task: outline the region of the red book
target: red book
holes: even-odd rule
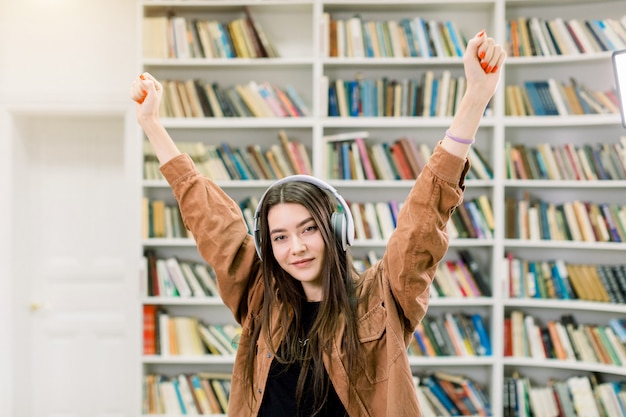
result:
[[[391,145],[391,153],[397,168],[400,174],[402,179],[407,180],[414,179],[412,171],[402,146],[399,142],[396,142]]]
[[[143,305],[143,355],[157,355],[156,332],[156,325],[157,307],[154,305]]]

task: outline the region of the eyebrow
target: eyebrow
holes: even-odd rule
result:
[[[308,223],[309,222],[314,221],[313,217],[308,217],[296,225],[296,227],[300,227]],[[284,229],[276,229],[270,230],[270,235],[272,235],[276,233],[280,233],[286,231],[286,229],[282,228]]]

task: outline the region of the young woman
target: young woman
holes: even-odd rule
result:
[[[163,90],[161,84],[148,73],[141,74],[131,87],[131,96],[137,103],[137,117],[161,164],[161,170],[172,188],[181,210],[185,225],[193,232],[201,256],[216,270],[221,297],[243,329],[233,370],[229,415],[238,417],[349,416],[421,416],[407,356],[407,349],[417,325],[426,313],[430,288],[436,268],[448,249],[447,220],[463,198],[465,174],[470,166],[466,157],[485,109],[496,89],[505,57],[504,50],[482,31],[469,41],[463,60],[467,87],[452,123],[410,192],[399,214],[396,228],[380,261],[360,275],[354,270],[349,249],[354,233],[350,212],[343,199],[331,186],[312,177],[296,176],[278,181],[264,192],[256,212],[254,236],[250,236],[237,203],[213,182],[200,174],[189,157],[181,153],[159,120],[158,110]]]

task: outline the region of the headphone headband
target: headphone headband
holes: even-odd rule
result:
[[[336,189],[329,184],[314,176],[298,174],[285,177],[278,180],[268,187],[261,197],[257,205],[254,216],[254,240],[257,253],[260,259],[262,259],[261,242],[259,219],[262,205],[266,196],[271,189],[282,184],[290,182],[306,182],[317,186],[319,189],[330,192],[339,204],[340,211],[333,213],[331,221],[335,236],[341,241],[343,250],[347,250],[347,247],[352,245],[354,240],[354,225],[352,215],[348,205],[342,196],[338,193]]]

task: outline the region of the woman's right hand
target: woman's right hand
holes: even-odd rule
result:
[[[131,86],[130,94],[131,98],[137,103],[136,110],[137,118],[140,124],[147,121],[160,119],[158,113],[163,92],[163,88],[160,82],[149,73],[145,72],[138,76]]]

